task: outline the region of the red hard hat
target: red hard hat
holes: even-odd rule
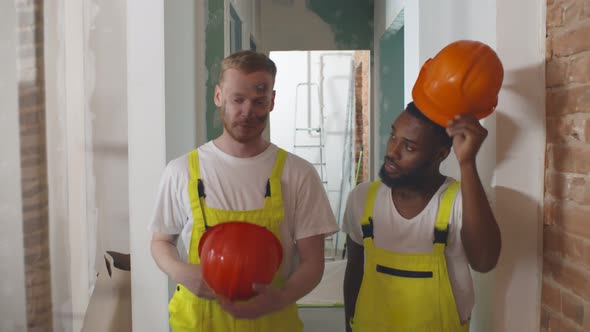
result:
[[[246,222],[225,222],[208,229],[201,238],[198,249],[200,258],[203,277],[205,281],[215,293],[231,300],[246,300],[254,295],[253,284],[270,284],[281,264],[283,252],[280,241],[272,232],[261,226]]]
[[[412,91],[413,101],[420,111],[430,119],[446,128],[448,121],[461,114],[472,113],[479,119],[486,117],[494,111],[498,101],[498,96],[503,80],[503,66],[495,51],[485,44],[477,41],[461,40],[452,43],[443,48],[435,57],[426,61],[421,70]]]

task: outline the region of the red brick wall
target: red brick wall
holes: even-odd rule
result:
[[[355,140],[355,173],[356,171],[356,166],[359,162],[359,156],[362,146],[363,154],[359,174],[358,183],[364,182],[369,180],[369,156],[370,152],[369,145],[370,140],[369,133],[369,70],[369,51],[355,51],[354,55],[355,61],[355,122],[354,126],[355,130],[354,136]]]
[[[23,223],[27,323],[29,331],[52,331],[52,310],[49,245],[48,202],[45,123],[45,103],[43,47],[43,0],[15,0],[18,20],[17,35],[18,68],[19,84],[19,102],[22,185]]]
[[[542,299],[542,331],[590,331],[590,107],[590,0],[547,0],[546,102],[547,122],[547,152],[545,180],[544,257]]]

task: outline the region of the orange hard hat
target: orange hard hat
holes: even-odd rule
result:
[[[198,250],[201,262],[202,276],[209,287],[217,294],[231,300],[245,300],[254,296],[253,284],[270,284],[281,264],[283,255],[282,246],[279,240],[272,232],[261,226],[246,222],[232,222],[222,223],[212,227],[205,232],[199,243]]]
[[[441,126],[446,127],[448,121],[461,114],[472,113],[479,119],[486,117],[494,111],[498,101],[498,95],[502,84],[504,71],[502,64],[495,51],[487,45],[477,41],[461,40],[452,43],[443,48],[435,57],[426,61],[421,69],[412,91],[413,101],[420,111],[430,119]]]

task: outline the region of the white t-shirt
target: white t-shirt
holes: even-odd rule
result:
[[[448,177],[424,209],[415,218],[407,219],[400,215],[393,203],[390,189],[382,183],[379,187],[373,209],[374,235],[374,242],[376,246],[386,250],[404,253],[430,253],[433,249],[434,232],[437,213],[443,192],[454,179]],[[474,302],[474,290],[468,261],[465,254],[460,235],[462,220],[462,200],[461,191],[459,190],[454,201],[449,223],[449,234],[445,253],[449,276],[461,320],[466,321],[470,317]],[[363,245],[362,230],[360,224],[361,219],[364,215],[365,204],[369,183],[361,183],[349,195],[342,228],[344,232],[348,234],[354,242]]]
[[[339,230],[326,194],[316,169],[307,161],[289,152],[286,159],[281,179],[281,187],[285,217],[280,226],[286,278],[292,273],[297,263],[296,241],[304,238],[322,234],[329,235]],[[206,195],[205,203],[208,207],[226,210],[249,210],[263,208],[267,181],[272,172],[278,149],[273,143],[262,154],[249,158],[239,158],[226,154],[211,141],[198,148],[200,169],[200,176],[204,184]],[[186,261],[193,225],[193,216],[188,191],[188,183],[190,179],[188,153],[169,162],[162,176],[153,217],[149,229],[153,232],[159,232],[167,234],[179,234],[187,251],[182,256]]]

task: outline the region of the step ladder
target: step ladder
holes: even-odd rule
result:
[[[325,141],[324,120],[323,107],[320,86],[316,83],[311,83],[305,82],[296,84],[295,101],[294,124],[295,126],[293,144],[293,153],[299,155],[307,155],[316,151],[316,160],[310,160],[310,158],[305,158],[315,167],[326,192],[328,188],[325,148]],[[301,88],[307,88],[308,103],[306,108],[307,112],[303,120],[300,117],[300,105],[299,100]],[[312,121],[312,90],[316,91],[318,100],[317,105],[319,111],[318,113],[317,124]],[[325,238],[325,249],[332,248],[335,240],[333,234]],[[335,260],[335,256],[329,254],[325,256],[325,260]],[[326,254],[330,251],[325,250]],[[304,143],[300,142],[305,139]]]
[[[324,119],[323,108],[320,101],[318,101],[319,114],[316,125],[312,121],[312,115],[311,102],[308,102],[307,109],[307,113],[302,122],[299,115],[300,111],[299,94],[302,87],[308,87],[308,99],[311,100],[311,91],[314,87],[319,100],[320,89],[317,83],[298,83],[296,87],[295,100],[294,125],[295,127],[293,143],[293,153],[300,155],[302,150],[305,149],[307,155],[311,151],[317,151],[318,160],[308,160],[316,169],[325,188],[327,188],[327,172],[326,167],[325,144]],[[305,137],[305,143],[301,142]]]

